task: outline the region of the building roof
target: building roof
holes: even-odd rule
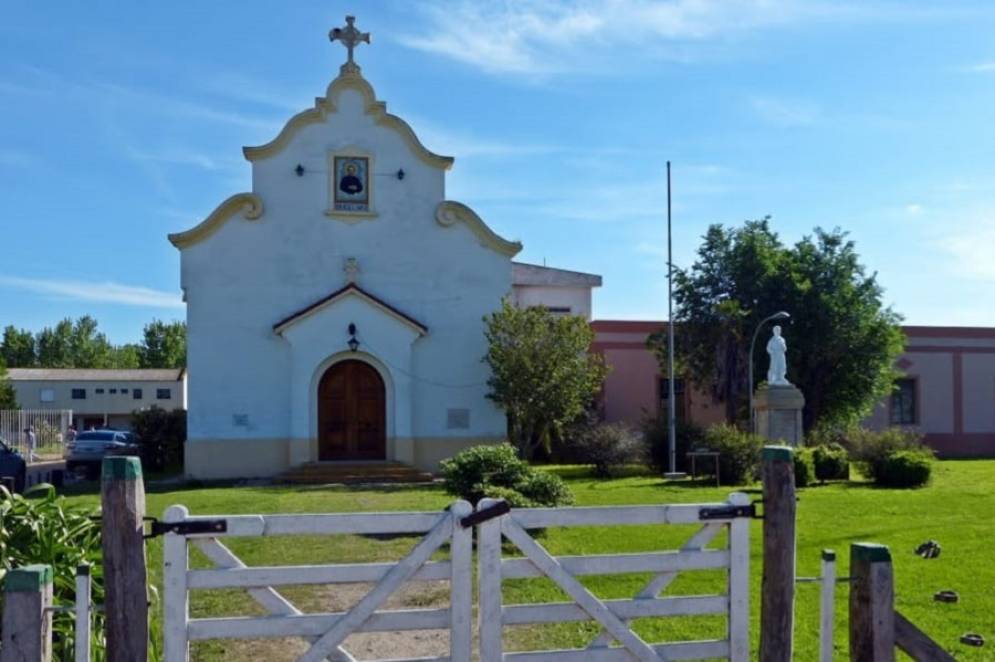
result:
[[[183,377],[185,369],[69,369],[44,368],[10,368],[7,376],[13,381],[180,381]]]
[[[273,325],[274,332],[281,333],[292,324],[298,320],[309,315],[346,296],[352,295],[357,296],[393,317],[414,328],[421,335],[428,333],[428,327],[417,320],[366,291],[354,283],[350,283],[345,286],[318,300],[306,307],[291,314]]]
[[[599,275],[561,269],[519,262],[512,262],[512,285],[566,287],[601,287],[603,278]]]

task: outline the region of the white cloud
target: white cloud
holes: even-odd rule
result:
[[[818,105],[808,101],[766,96],[752,96],[749,101],[754,112],[762,119],[768,123],[783,127],[806,126],[814,124],[820,120],[821,111]]]
[[[179,294],[138,286],[127,285],[111,282],[94,282],[54,279],[43,279],[7,276],[0,276],[0,286],[51,296],[56,298],[98,303],[107,303],[134,306],[161,308],[181,308],[185,306]]]
[[[995,73],[995,61],[987,61],[974,64],[969,67],[970,71],[978,73]]]
[[[910,215],[916,216],[920,215],[925,211],[923,205],[916,203],[909,203],[904,208],[905,212]]]
[[[627,48],[639,47],[642,51],[679,59],[688,57],[681,46],[805,21],[867,16],[877,13],[865,5],[821,2],[813,0],[676,0],[661,2],[654,0],[584,0],[577,2],[542,0],[513,0],[483,3],[470,0],[422,5],[430,23],[423,31],[400,39],[406,46],[452,58],[492,73],[538,75],[569,71],[591,71],[591,61],[601,55],[623,57]]]
[[[948,225],[945,234],[939,236],[934,240],[949,258],[949,265],[953,271],[965,277],[977,280],[995,282],[995,258],[992,251],[995,246],[995,215],[979,216],[974,221],[955,228]]]

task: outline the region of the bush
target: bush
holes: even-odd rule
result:
[[[650,465],[660,473],[670,471],[669,456],[668,424],[665,415],[654,418],[647,418],[642,424],[643,441],[646,455]],[[705,434],[704,429],[691,423],[678,420],[676,427],[676,470],[685,472],[689,470],[688,452],[703,445]]]
[[[516,449],[508,443],[496,445],[484,445],[471,447],[440,463],[444,488],[450,494],[466,500],[475,505],[482,497],[503,498],[513,506],[557,506],[572,503],[572,494],[559,476],[535,470],[518,457]]]
[[[835,443],[825,445],[815,446],[811,450],[814,466],[815,476],[819,481],[844,480],[849,479],[849,457],[845,448]]]
[[[815,468],[812,451],[810,449],[798,448],[793,451],[793,459],[795,483],[796,487],[806,487],[813,483],[815,478]]]
[[[920,450],[900,450],[890,453],[883,461],[877,483],[882,486],[901,488],[919,487],[925,485],[930,479],[933,459],[931,453]]]
[[[628,464],[641,464],[645,462],[645,447],[642,441],[630,427],[622,423],[595,423],[576,426],[572,429],[566,455],[572,461],[579,464],[593,465],[595,476],[608,477],[617,469]]]
[[[31,564],[47,564],[53,568],[54,603],[61,605],[72,604],[75,599],[75,575],[77,566],[84,563],[91,564],[92,598],[94,604],[102,604],[104,600],[101,554],[100,523],[90,517],[99,513],[97,508],[70,504],[62,497],[57,497],[54,486],[43,484],[29,489],[25,495],[10,494],[0,485],[0,580],[11,569]],[[74,622],[72,614],[53,614],[53,659],[73,660],[74,638]],[[103,612],[91,612],[95,620],[92,631],[97,646],[103,650]],[[0,594],[0,614],[4,610]]]
[[[923,446],[921,436],[915,433],[895,428],[879,431],[873,431],[859,428],[855,428],[846,432],[844,443],[848,447],[851,460],[855,461],[862,474],[877,484],[884,485],[885,464],[888,456],[898,451],[917,451],[925,453],[930,452]]]
[[[154,405],[148,409],[132,412],[132,428],[138,440],[143,467],[148,471],[161,471],[168,470],[183,471],[183,446],[187,437],[186,411],[179,409],[167,411]]]
[[[754,479],[757,473],[761,451],[765,442],[762,437],[749,433],[729,424],[719,424],[707,429],[704,436],[703,443],[708,449],[719,453],[719,482],[727,485],[741,485]]]

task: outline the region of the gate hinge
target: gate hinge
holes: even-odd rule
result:
[[[495,504],[464,517],[460,521],[460,525],[464,528],[468,528],[503,515],[509,513],[511,509],[508,503],[503,500]]]
[[[699,520],[705,520],[730,519],[747,517],[752,518],[757,517],[755,504],[752,503],[744,505],[730,505],[714,507],[701,508],[699,512]]]
[[[223,519],[211,520],[198,520],[175,522],[163,522],[153,517],[147,517],[146,520],[150,522],[149,533],[142,537],[146,539],[152,539],[168,533],[173,533],[181,535],[207,534],[214,533],[227,533],[227,520]]]

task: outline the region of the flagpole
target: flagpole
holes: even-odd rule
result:
[[[674,354],[673,294],[672,230],[671,177],[671,163],[668,159],[666,166],[667,170],[667,240],[668,262],[668,362],[668,433],[669,471],[666,475],[673,478],[683,477],[684,474],[679,474],[676,469],[676,416]]]

